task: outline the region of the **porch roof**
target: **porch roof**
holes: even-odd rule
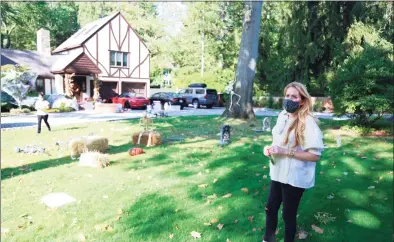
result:
[[[57,61],[53,65],[51,69],[52,74],[53,73],[59,74],[66,73],[72,73],[89,75],[94,74],[99,74],[102,72],[101,71],[93,61],[81,50],[67,55],[59,55],[59,57]]]

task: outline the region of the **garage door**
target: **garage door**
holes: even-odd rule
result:
[[[107,99],[116,96],[117,94],[118,89],[117,86],[118,83],[116,82],[102,82],[102,84],[99,91],[100,95],[100,97],[103,99]]]
[[[128,92],[134,92],[138,94],[140,96],[146,97],[146,92],[145,85],[147,84],[143,83],[132,83],[122,82],[122,91],[123,93]]]

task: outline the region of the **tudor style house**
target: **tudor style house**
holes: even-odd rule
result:
[[[38,91],[43,91],[47,94],[59,94],[66,93],[66,82],[70,80],[76,87],[72,93],[80,101],[88,97],[93,97],[94,78],[95,74],[101,82],[101,87],[119,94],[125,92],[135,92],[141,96],[148,97],[150,90],[150,53],[146,45],[120,12],[113,14],[86,25],[79,30],[54,50],[50,49],[50,32],[44,29],[37,30],[37,51],[29,51],[1,49],[1,65],[10,64],[17,64],[29,66],[38,76],[34,85]]]

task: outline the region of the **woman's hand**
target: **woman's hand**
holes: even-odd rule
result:
[[[289,152],[288,151],[287,149],[284,149],[278,146],[275,145],[271,147],[270,152],[272,154],[281,155],[285,155]]]
[[[264,149],[264,155],[268,157],[271,155],[271,146],[265,146]]]

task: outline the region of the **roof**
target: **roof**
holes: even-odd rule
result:
[[[68,55],[60,56],[56,63],[53,66],[51,70],[54,73],[69,73],[84,74],[88,75],[93,74],[99,74],[102,72],[101,71],[93,61],[82,51],[74,53]]]
[[[40,54],[36,51],[21,50],[5,49],[0,49],[2,62],[1,65],[12,64],[17,64],[28,67],[35,72],[37,72],[38,76],[49,78],[54,78],[54,74],[52,74],[50,70],[51,64],[55,62],[58,56],[45,56]],[[5,60],[5,63],[2,61]]]
[[[65,50],[81,46],[87,40],[98,31],[106,24],[120,13],[121,12],[117,12],[115,13],[110,15],[102,18],[93,22],[87,24],[83,27],[80,29],[64,42],[53,51],[52,52],[52,53],[56,53]]]

